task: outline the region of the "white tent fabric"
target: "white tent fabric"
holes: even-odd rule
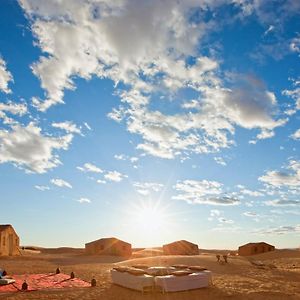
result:
[[[196,289],[206,287],[210,285],[212,278],[211,271],[205,270],[207,271],[196,272],[188,275],[182,276],[166,275],[168,276],[159,276],[155,277],[155,285],[160,288],[163,292],[172,292],[188,290]]]
[[[142,275],[134,275],[127,272],[120,272],[116,270],[112,269],[111,272],[112,280],[115,284],[132,289],[142,291],[148,290],[152,290],[154,287],[154,277],[146,274]]]

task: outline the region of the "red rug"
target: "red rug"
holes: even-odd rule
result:
[[[31,291],[49,289],[73,288],[78,287],[90,287],[91,284],[78,278],[70,279],[70,275],[59,273],[61,274],[55,274],[52,273],[48,274],[39,274],[17,275],[13,275],[12,278],[17,282],[7,285],[0,286],[0,293],[15,292],[22,291],[22,285],[25,279],[28,286],[28,290],[26,291]]]

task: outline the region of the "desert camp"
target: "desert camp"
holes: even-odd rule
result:
[[[0,0],[0,300],[300,300],[300,0]]]

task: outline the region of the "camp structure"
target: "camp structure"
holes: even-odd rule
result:
[[[167,244],[163,245],[163,251],[164,255],[198,255],[199,253],[198,245],[185,240],[179,240],[181,241],[177,241]]]
[[[109,238],[102,238],[85,244],[85,252],[88,254],[106,255],[119,256],[126,257],[130,257],[132,253],[132,248],[131,244],[118,239],[113,237]]]
[[[275,249],[275,247],[274,246],[264,242],[259,242],[255,243],[248,243],[239,247],[238,252],[239,255],[242,256],[246,256],[264,253],[267,252],[274,251]]]
[[[19,238],[11,224],[10,226],[8,223],[7,225],[0,225],[0,256],[7,256],[20,255],[19,242]]]

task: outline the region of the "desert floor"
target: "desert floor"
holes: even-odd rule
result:
[[[66,273],[75,272],[76,276],[89,282],[93,276],[97,281],[97,287],[93,288],[38,291],[24,293],[0,294],[0,299],[42,299],[65,299],[84,299],[88,300],[97,299],[115,299],[119,300],[126,299],[147,299],[151,300],[158,299],[172,300],[209,299],[273,299],[300,299],[300,251],[292,250],[277,250],[273,252],[249,257],[230,256],[228,264],[221,264],[216,261],[215,253],[206,253],[196,256],[161,256],[145,257],[123,260],[113,257],[87,256],[78,252],[53,251],[25,251],[21,257],[0,257],[0,268],[4,268],[11,274],[47,273],[52,272],[59,266],[62,272]],[[197,290],[162,294],[158,292],[144,294],[111,284],[110,269],[117,265],[130,265],[138,263],[146,264],[152,266],[177,264],[200,265],[206,267],[213,272],[213,283],[211,287]]]

